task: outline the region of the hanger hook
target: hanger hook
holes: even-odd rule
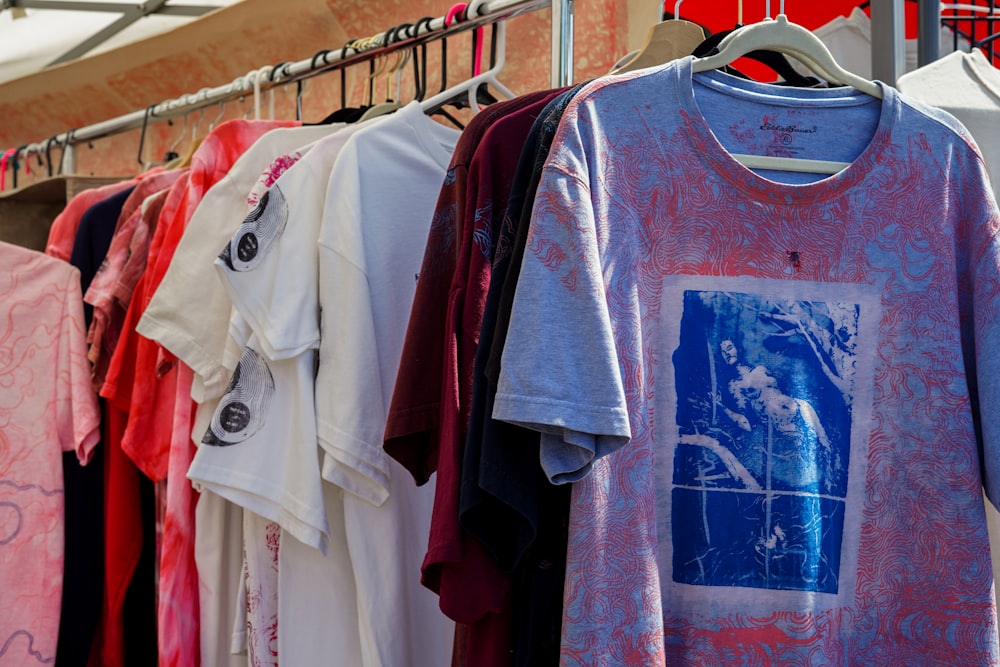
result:
[[[213,131],[217,124],[222,118],[225,112],[225,102],[221,102],[219,106],[219,112],[217,116],[210,122],[209,127],[209,132]]]
[[[144,114],[139,143],[137,157],[137,161],[140,165],[144,165],[143,154],[147,131],[149,118],[155,105],[148,105]],[[62,162],[60,158],[60,169]]]
[[[462,20],[461,16],[467,7],[467,3],[458,3],[451,7],[444,17],[444,24],[445,28],[450,27],[452,22],[458,20],[458,21]]]
[[[175,140],[168,149],[168,152],[173,153],[178,146],[185,135],[186,135],[189,122],[189,117],[186,113],[183,118],[184,121],[181,132],[178,134]]]
[[[680,19],[680,10],[683,0],[677,0],[674,7],[674,19]]]

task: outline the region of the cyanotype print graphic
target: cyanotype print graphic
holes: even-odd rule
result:
[[[677,402],[678,441],[674,456],[672,503],[673,581],[686,584],[837,593],[844,525],[851,444],[852,402],[858,339],[859,308],[857,304],[798,300],[724,291],[684,291],[679,344],[673,356]]]

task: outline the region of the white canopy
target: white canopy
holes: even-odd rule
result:
[[[138,3],[134,0],[0,0],[0,82],[36,73],[50,64],[67,61],[85,54],[92,55],[171,30],[217,8],[236,3],[240,0],[148,0]]]

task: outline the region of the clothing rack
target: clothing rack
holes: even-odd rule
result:
[[[1000,28],[1000,5],[993,0],[981,3],[976,0],[969,0],[969,4],[991,9],[993,14],[950,16],[942,15],[942,2],[938,0],[916,0],[918,15],[918,66],[925,66],[941,57],[941,25],[948,25],[956,34],[956,41],[953,47],[958,48],[957,36],[963,32],[958,29],[960,23],[974,24],[985,22],[988,27],[987,36],[977,38],[973,29],[964,35],[973,48],[983,48],[992,62],[999,55],[997,42],[1000,38],[1000,33],[993,29],[994,25]],[[873,77],[893,84],[904,71],[905,59],[905,33],[904,28],[905,0],[871,0],[872,42],[872,69]]]
[[[991,62],[997,64],[1000,57],[1000,3],[995,0],[989,0],[982,4],[965,2],[958,4],[949,12],[945,12],[940,18],[940,23],[950,28],[954,35],[953,48],[957,49],[959,38],[967,40],[972,48],[980,48]],[[981,11],[971,11],[978,7]],[[985,30],[979,29],[985,26]]]
[[[261,67],[227,84],[184,95],[115,118],[67,131],[40,142],[19,147],[13,155],[15,160],[25,159],[32,154],[49,153],[54,145],[62,150],[58,165],[68,174],[74,170],[73,146],[144,127],[151,123],[162,121],[244,97],[253,92],[258,111],[260,94],[272,88],[304,80],[328,71],[343,68],[400,50],[406,49],[547,7],[552,9],[551,69],[550,80],[554,88],[573,84],[573,22],[574,0],[471,0],[464,11],[410,24],[404,23],[366,39],[354,40],[340,49],[319,52],[313,57],[299,61]]]

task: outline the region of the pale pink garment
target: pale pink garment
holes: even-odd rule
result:
[[[55,658],[60,617],[64,551],[64,495],[62,473],[62,452],[75,451],[82,464],[88,462],[99,437],[100,416],[86,356],[83,308],[79,271],[65,262],[0,241],[0,666],[52,664]]]

